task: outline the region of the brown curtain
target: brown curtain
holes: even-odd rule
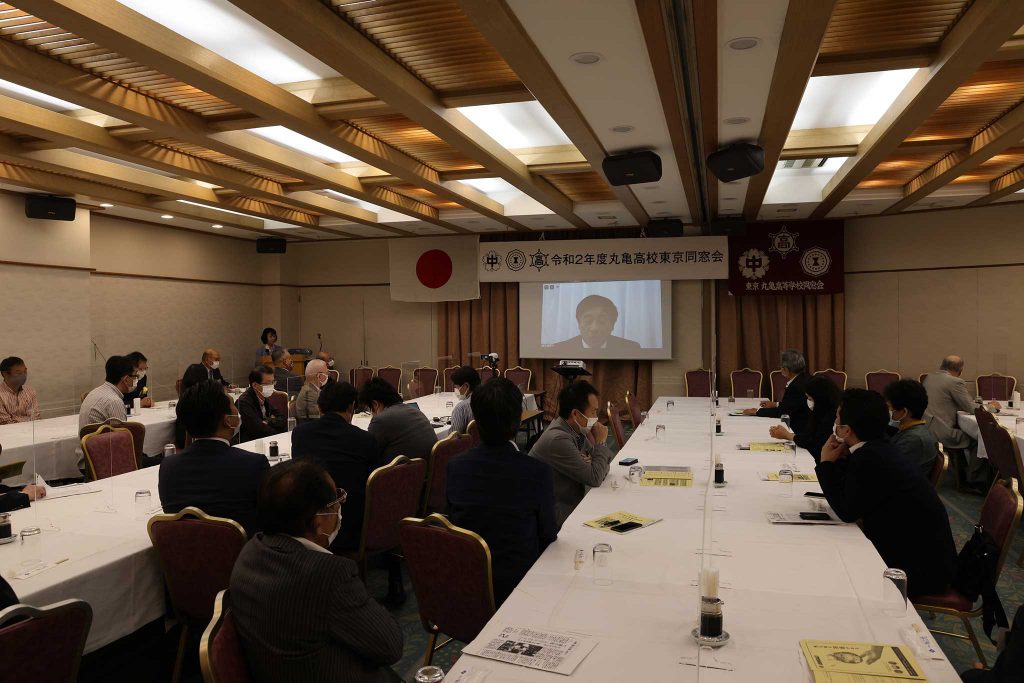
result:
[[[725,283],[718,283],[718,355],[719,391],[726,396],[730,389],[729,379],[731,371],[747,367],[762,371],[764,375],[764,391],[770,391],[769,372],[779,367],[779,355],[784,349],[793,348],[804,352],[810,372],[829,368],[844,370],[845,361],[844,294],[825,295],[732,296]]]
[[[533,391],[545,391],[544,405],[547,418],[551,420],[557,412],[557,394],[562,386],[562,378],[549,369],[557,362],[552,359],[526,359],[519,356],[519,283],[480,283],[480,300],[441,303],[437,305],[438,327],[438,356],[451,356],[454,364],[465,364],[471,362],[467,354],[497,352],[501,359],[499,369],[520,365],[533,371],[531,387]],[[637,397],[644,409],[651,404],[651,361],[587,360],[587,368],[594,375],[587,379],[600,391],[602,404],[609,401],[618,406],[622,415],[626,414],[624,397],[627,390]],[[478,368],[481,364],[478,358],[472,358],[472,364]]]

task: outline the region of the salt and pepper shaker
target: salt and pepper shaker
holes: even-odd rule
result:
[[[721,460],[720,454],[716,453],[714,460],[714,486],[717,488],[725,487],[726,483],[724,471],[724,466]]]
[[[722,429],[721,418],[716,416],[715,421],[715,435],[718,436],[722,435]]]
[[[269,442],[268,458],[275,459],[279,457],[278,443],[275,439]]]
[[[702,571],[701,580],[701,595],[700,624],[697,635],[699,639],[720,640],[724,637],[722,607],[724,603],[719,597],[719,568],[707,568]]]

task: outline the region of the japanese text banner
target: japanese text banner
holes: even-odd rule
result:
[[[787,225],[781,222],[748,224],[745,235],[729,237],[729,292],[734,295],[835,294],[844,292],[844,222],[834,221],[803,221]]]
[[[479,278],[481,282],[562,282],[585,281],[718,279],[726,279],[728,275],[728,246],[726,237],[690,237],[574,240],[552,240],[508,242],[481,242],[479,250]]]

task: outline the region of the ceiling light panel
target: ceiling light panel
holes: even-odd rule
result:
[[[124,5],[273,83],[284,83],[337,77],[341,75],[224,0],[118,0]]]
[[[792,128],[796,130],[861,125],[875,125],[919,69],[896,70],[814,77],[810,79],[797,112]]]
[[[542,147],[571,144],[570,140],[551,117],[537,101],[523,102],[465,107],[457,109],[497,142],[507,149]]]
[[[13,98],[43,107],[50,110],[60,112],[81,109],[78,105],[68,102],[5,80],[0,80],[0,92]]]
[[[325,163],[344,163],[356,160],[352,157],[282,126],[269,126],[271,127],[255,128],[248,131],[289,148],[307,154]]]

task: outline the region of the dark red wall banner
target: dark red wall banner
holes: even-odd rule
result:
[[[745,236],[729,236],[729,292],[734,295],[835,294],[844,292],[844,221],[825,220],[789,223],[749,223]]]

